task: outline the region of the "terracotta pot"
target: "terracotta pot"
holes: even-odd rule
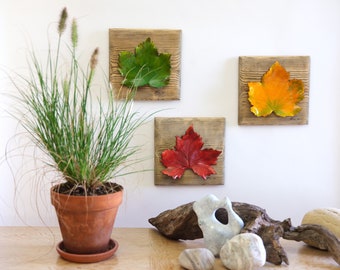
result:
[[[110,247],[111,235],[118,209],[122,201],[123,192],[123,188],[122,186],[121,191],[111,194],[96,196],[75,196],[63,194],[54,191],[55,187],[51,189],[51,201],[56,211],[61,232],[63,240],[63,246],[66,252],[77,254],[88,254],[101,253],[107,251]]]

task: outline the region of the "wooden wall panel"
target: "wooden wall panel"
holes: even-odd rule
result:
[[[135,48],[149,37],[154,43],[159,53],[170,53],[171,57],[170,61],[171,65],[171,72],[168,86],[159,89],[150,87],[139,87],[134,100],[180,100],[180,82],[181,60],[181,30],[164,30],[142,29],[119,29],[113,28],[109,30],[109,68],[110,80],[114,89],[115,93],[119,98],[125,98],[126,94],[129,89],[120,85],[123,79],[118,70],[118,54],[122,51],[129,51],[134,52]]]
[[[263,56],[241,56],[239,59],[239,97],[238,120],[239,125],[299,125],[308,124],[309,92],[310,60],[310,56],[269,56],[271,57]],[[305,95],[304,99],[297,104],[301,107],[301,111],[293,117],[279,117],[272,113],[272,114],[266,117],[256,117],[250,110],[251,105],[248,99],[248,82],[261,81],[262,76],[266,73],[275,61],[278,61],[290,74],[290,79],[300,79],[303,81],[305,89],[304,88]]]
[[[225,118],[220,117],[212,118],[208,117],[204,118],[177,118],[155,117],[155,155],[154,159],[155,165],[155,185],[220,185],[224,184],[224,161],[225,151],[224,147],[225,127]],[[169,149],[173,149],[176,144],[176,136],[183,136],[190,125],[193,125],[194,131],[199,134],[202,138],[204,145],[202,149],[207,148],[211,148],[223,152],[218,156],[217,164],[213,166],[217,174],[210,175],[205,181],[199,176],[193,173],[190,169],[186,170],[181,179],[174,180],[173,178],[163,174],[162,172],[165,168],[160,160],[162,151]]]

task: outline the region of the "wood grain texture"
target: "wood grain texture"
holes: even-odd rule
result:
[[[68,262],[59,257],[55,248],[56,244],[61,240],[60,232],[58,227],[49,228],[45,227],[0,227],[0,269],[9,270],[24,270],[28,269],[41,270],[72,270],[76,269],[81,270],[99,270],[103,269],[125,270],[129,269],[146,270],[163,270],[167,269],[178,270],[183,270],[178,261],[178,256],[184,249],[199,248],[204,247],[204,243],[203,239],[198,239],[190,241],[178,241],[170,240],[161,235],[157,230],[149,228],[114,228],[112,234],[112,238],[119,242],[119,248],[113,257],[99,263],[89,264],[83,264]],[[289,257],[290,265],[281,267],[266,263],[261,269],[279,270],[277,269],[301,270],[305,269],[312,270],[317,270],[324,269],[331,270],[339,269],[338,265],[332,258],[329,253],[312,248],[298,242],[282,239],[281,242],[285,249]],[[219,258],[215,259],[214,270],[226,270]]]
[[[122,87],[121,83],[123,79],[118,70],[118,54],[122,51],[129,51],[134,52],[135,48],[149,37],[154,43],[159,53],[170,53],[171,74],[170,75],[169,84],[165,87],[158,89],[150,87],[139,87],[134,100],[180,100],[180,82],[181,60],[181,30],[130,29],[119,29],[113,28],[109,30],[109,67],[110,81],[114,89],[115,96],[119,98],[125,98],[127,91],[130,90],[126,87]]]
[[[220,117],[212,118],[208,117],[198,118],[169,118],[155,117],[155,155],[154,159],[155,163],[155,185],[220,185],[224,184],[224,158],[225,154],[224,151],[225,123],[225,118]],[[217,164],[213,166],[217,174],[210,175],[205,181],[199,176],[193,173],[192,170],[186,170],[181,179],[177,179],[175,180],[168,176],[163,174],[162,172],[165,168],[160,161],[161,154],[164,150],[173,149],[176,143],[176,136],[183,136],[190,125],[193,125],[194,131],[201,136],[204,144],[203,148],[211,148],[223,152],[218,156]]]
[[[239,125],[303,125],[308,124],[309,94],[309,88],[310,56],[305,56],[241,56],[239,59],[239,97],[238,120]],[[281,117],[277,116],[273,113],[266,117],[256,117],[250,110],[251,105],[248,99],[248,82],[261,81],[262,76],[265,74],[275,61],[278,61],[290,74],[290,79],[300,79],[303,81],[305,89],[304,88],[305,95],[304,99],[297,104],[301,107],[301,111],[293,117]]]

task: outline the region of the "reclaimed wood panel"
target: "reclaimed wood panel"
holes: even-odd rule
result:
[[[308,124],[309,94],[310,60],[310,56],[253,56],[255,57],[247,56],[241,56],[239,59],[239,96],[238,119],[239,125],[303,125]],[[301,107],[301,111],[293,117],[281,117],[277,116],[273,113],[266,117],[257,117],[250,111],[251,105],[248,99],[248,82],[261,81],[262,76],[266,73],[275,61],[278,61],[290,74],[290,79],[300,79],[303,81],[305,89],[304,88],[305,95],[304,99],[297,104]]]
[[[220,185],[224,184],[224,156],[225,118],[219,117],[214,118],[210,117],[194,118],[176,118],[156,117],[154,121],[155,125],[154,139],[155,145],[155,155],[154,159],[155,165],[155,185]],[[193,125],[194,131],[201,136],[204,144],[203,148],[211,148],[223,152],[218,156],[217,164],[213,166],[216,172],[216,174],[211,175],[205,180],[188,169],[185,172],[181,179],[174,180],[173,178],[163,174],[162,172],[165,168],[160,161],[161,153],[165,150],[174,148],[176,143],[176,136],[183,136],[190,125]]]
[[[110,81],[114,89],[115,96],[121,98],[125,98],[128,88],[121,85],[123,78],[118,70],[118,54],[122,51],[129,51],[134,52],[135,48],[149,37],[154,43],[159,53],[170,53],[171,55],[170,61],[171,67],[171,72],[168,86],[159,89],[150,87],[139,87],[134,100],[180,100],[180,82],[181,60],[181,30],[172,30],[122,29],[111,28],[109,31],[109,67]]]

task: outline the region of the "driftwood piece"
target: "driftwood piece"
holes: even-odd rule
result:
[[[314,239],[317,241],[323,241],[324,245],[330,252],[337,263],[340,264],[340,245],[339,241],[332,233],[318,225],[304,225],[297,227],[292,227],[290,219],[286,219],[283,221],[278,221],[270,218],[265,209],[247,203],[233,202],[233,209],[244,221],[245,225],[241,232],[251,232],[260,236],[263,240],[267,255],[266,261],[278,265],[283,263],[290,264],[286,253],[278,240],[282,237],[289,240],[302,241],[308,244]],[[193,202],[179,206],[171,210],[167,210],[161,213],[156,217],[149,219],[149,222],[158,229],[161,234],[170,239],[177,239],[190,240],[202,238],[203,234],[198,225],[197,217],[193,209]],[[215,214],[216,218],[223,224],[227,224],[228,220],[227,212],[222,209],[218,209]]]
[[[295,228],[293,227],[289,230],[284,232],[284,238],[288,240],[302,241],[309,245],[314,246],[318,246],[321,248],[329,251],[335,261],[340,265],[340,242],[336,236],[327,229],[319,225],[311,224],[305,224]]]
[[[262,238],[266,251],[267,256],[266,260],[274,264],[279,265],[283,262],[288,265],[289,261],[286,253],[278,240],[283,236],[285,230],[288,230],[291,226],[291,219],[286,219],[283,221],[278,221],[271,218],[266,212],[266,210],[257,206],[245,203],[233,202],[232,204],[235,212],[241,217],[245,224],[244,228],[242,229],[241,233],[248,232],[254,233],[258,235]]]
[[[203,234],[201,230],[198,225],[198,220],[197,216],[194,211],[192,206],[193,202],[180,206],[172,210],[168,210],[161,213],[156,217],[149,219],[149,223],[156,227],[161,234],[168,238],[176,240],[180,239],[187,240],[192,240],[200,238],[203,238]]]
[[[289,228],[291,224],[289,219],[283,222],[275,221],[268,216],[265,210],[257,206],[244,203],[234,202],[232,203],[234,211],[241,217],[245,224],[245,225],[241,232],[252,232],[258,234],[263,240],[267,255],[267,261],[278,265],[284,262],[289,265],[288,257],[279,242],[279,238],[283,236],[284,229],[281,227]],[[154,218],[150,218],[149,222],[159,230],[159,232],[168,238],[173,239],[194,240],[203,237],[202,231],[199,229],[197,217],[193,209],[193,202],[180,206],[172,210],[168,210],[163,212]],[[222,223],[227,224],[228,220],[227,212],[220,209],[221,210],[216,212],[216,218]]]

